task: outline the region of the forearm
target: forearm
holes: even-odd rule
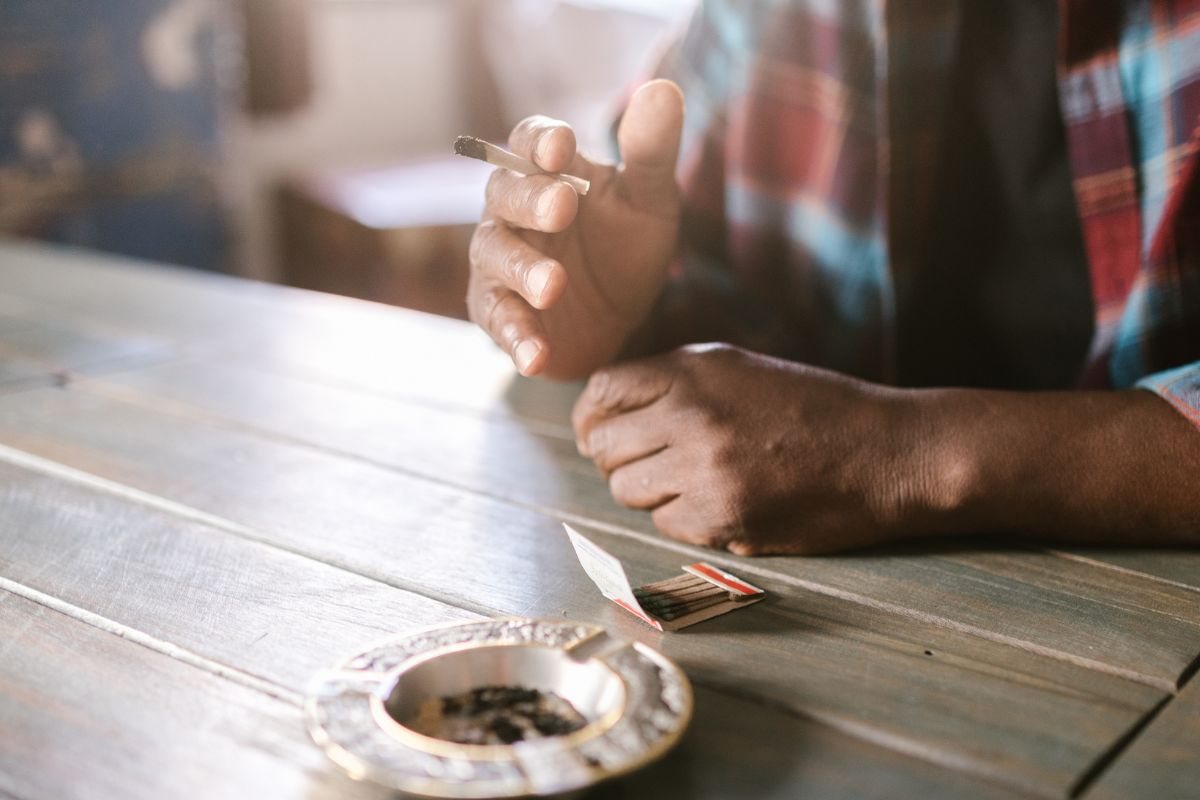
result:
[[[961,390],[914,391],[910,399],[918,464],[912,473],[922,485],[918,494],[928,502],[911,520],[943,533],[993,533],[1063,541],[1138,544],[1161,543],[1200,544],[1200,432],[1159,397],[1145,391],[1025,393]]]

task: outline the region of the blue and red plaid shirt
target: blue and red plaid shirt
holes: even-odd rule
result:
[[[659,73],[680,83],[688,103],[679,176],[683,187],[685,256],[672,274],[656,325],[664,342],[716,338],[876,380],[895,380],[897,317],[904,313],[905,293],[927,252],[940,137],[951,87],[961,0],[704,0],[685,36],[662,62]],[[1090,273],[1096,332],[1079,380],[1080,387],[1151,389],[1200,426],[1200,0],[1060,0],[1059,90],[1076,197]]]

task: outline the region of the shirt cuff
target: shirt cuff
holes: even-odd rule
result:
[[[1180,367],[1152,374],[1143,378],[1136,383],[1136,387],[1150,390],[1163,398],[1194,425],[1200,428],[1200,362],[1195,362]]]

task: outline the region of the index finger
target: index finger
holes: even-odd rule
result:
[[[573,130],[567,123],[541,115],[524,118],[512,131],[509,138],[509,145],[514,153],[531,161],[542,169],[551,172],[561,172],[567,170],[575,159],[577,144]]]
[[[665,357],[656,357],[604,367],[594,373],[574,406],[572,417],[577,446],[581,454],[590,455],[587,444],[592,428],[605,419],[649,406],[667,394],[674,382],[674,371]]]

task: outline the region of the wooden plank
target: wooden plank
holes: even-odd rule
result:
[[[86,293],[77,295],[77,299],[82,299],[84,307],[95,308],[104,305],[103,303],[99,303],[91,302]],[[197,329],[199,331],[203,330],[207,327],[211,332],[211,324],[214,319],[211,315],[203,319],[197,318],[201,323]],[[214,296],[221,293],[230,291],[223,286],[219,292],[214,292],[213,302],[206,304],[216,308],[220,303],[220,299]],[[189,281],[191,280],[180,277],[178,279],[178,285],[173,288],[183,291],[183,284],[191,282]],[[167,327],[171,327],[174,323],[165,316],[160,320],[167,324]],[[269,328],[272,326],[265,326],[261,329],[269,338],[271,334]],[[121,298],[120,292],[110,298],[120,300]],[[110,307],[120,306],[120,303],[113,304],[109,303]],[[228,330],[231,327],[236,328],[237,324],[233,326],[226,326],[224,330]],[[351,345],[346,352],[351,352],[354,348]],[[174,281],[177,279],[173,276],[170,280]],[[144,294],[139,297],[146,299]],[[194,299],[194,294],[192,294],[191,299]],[[42,288],[45,288],[43,280]],[[82,264],[78,265],[82,268]],[[108,276],[104,276],[105,280]],[[39,281],[35,280],[36,284]],[[205,303],[201,304],[205,306]],[[116,312],[120,314],[120,311]],[[337,314],[332,316],[338,316]],[[298,302],[294,304],[299,304]],[[180,297],[182,297],[181,293]]]
[[[164,360],[172,356],[172,351],[165,341],[146,335],[130,333],[121,334],[101,329],[86,329],[77,322],[57,322],[41,317],[30,304],[9,298],[0,300],[0,387],[10,390],[14,387],[65,380],[71,372],[89,373]]]
[[[587,795],[595,800],[650,797],[779,798],[819,798],[823,800],[891,800],[898,797],[927,798],[1013,798],[1026,795],[975,779],[963,773],[936,768],[836,732],[799,717],[783,715],[773,708],[747,704],[703,687],[697,687],[695,719],[677,750],[657,765],[626,780],[617,781]]]
[[[1114,800],[1132,797],[1152,797],[1156,800],[1194,800],[1200,793],[1200,681],[1193,679],[1160,712],[1116,759],[1084,796],[1092,800]]]
[[[9,242],[0,246],[5,268],[0,274],[0,308],[6,299],[63,324],[93,324],[137,334],[152,334],[181,346],[241,354],[274,371],[320,372],[325,379],[411,399],[447,402],[476,414],[501,415],[517,414],[547,424],[547,431],[570,437],[558,409],[578,391],[571,386],[530,388],[529,382],[514,384],[512,363],[491,345],[485,334],[457,321],[334,296],[168,267],[153,267],[128,259],[34,244]]]
[[[342,777],[305,738],[299,707],[213,675],[50,610],[16,595],[0,591],[0,770],[0,791],[26,800],[87,798],[94,800],[109,798],[157,800],[164,797],[383,798],[390,795]]]
[[[1200,553],[1193,549],[1156,547],[1134,548],[1078,547],[1058,552],[1065,557],[1108,567],[1127,574],[1148,575],[1175,585],[1200,591]]]
[[[198,421],[74,392],[42,391],[23,404],[0,405],[0,440],[229,520],[226,527],[384,580],[508,613],[592,620],[665,649],[701,682],[754,695],[780,708],[815,718],[926,759],[1031,788],[1061,792],[1163,695],[1149,687],[775,581],[764,582],[773,597],[756,608],[706,624],[700,635],[662,635],[651,631],[599,596],[578,567],[556,520],[378,467]],[[159,529],[155,513],[128,514],[95,491],[3,467],[0,481],[19,497],[27,534],[1,546],[17,549],[6,557],[17,577],[46,592],[86,603],[95,563],[119,562],[123,580],[132,582],[141,569],[168,575],[213,557],[187,544],[181,532],[171,547],[134,545]],[[597,533],[602,542],[629,561],[635,580],[663,577],[678,570],[679,554],[635,540]],[[120,613],[131,614],[193,594],[190,582],[178,590],[138,578],[148,589],[132,600],[103,600],[110,616],[122,602],[137,602]],[[110,554],[112,533],[83,537],[80,532],[101,526],[129,540],[118,552],[139,552],[136,564]],[[322,587],[321,573],[311,568],[299,582],[313,598],[338,594]],[[233,597],[214,617],[250,614]],[[377,613],[369,603],[354,606],[366,625]],[[259,675],[282,658],[244,667]],[[159,634],[195,638],[185,625]],[[262,626],[253,618],[235,626],[256,633]],[[90,508],[88,522],[74,520],[75,507]],[[249,560],[229,544],[232,564]],[[189,647],[216,647],[203,636]],[[263,584],[247,577],[223,585]],[[37,567],[55,554],[54,571]],[[213,656],[251,658],[239,652]]]
[[[1171,691],[1200,648],[1200,608],[1190,590],[1076,561],[1046,564],[1046,556],[1028,552],[1015,562],[1004,552],[889,552],[818,558],[768,558],[749,560],[678,546],[679,551],[734,565],[753,574],[792,580],[813,588],[1117,674]],[[266,376],[252,367],[204,358],[121,374],[84,384],[88,391],[102,391],[153,407],[167,400],[194,413],[207,414],[288,439],[301,441],[532,507],[645,535],[654,533],[648,515],[615,506],[594,467],[576,454],[572,443],[507,420],[485,419],[277,375]],[[1079,589],[1090,581],[1104,590],[1086,593]]]
[[[6,535],[0,538],[0,574],[69,603],[285,686],[300,687],[320,668],[370,642],[399,631],[472,618],[474,614],[308,559],[97,492],[80,489],[55,478],[0,464],[0,502],[6,510]]]
[[[0,791],[29,800],[44,798],[155,798],[177,796],[185,780],[188,796],[287,798],[384,798],[392,794],[342,777],[304,737],[298,706],[228,681],[5,592],[0,592],[0,639],[5,656],[0,663]],[[597,798],[680,796],[702,798],[753,797],[890,798],[897,794],[935,798],[978,797],[990,800],[1018,798],[1018,794],[878,748],[810,722],[700,688],[696,694],[697,712],[680,746],[661,763],[588,794]]]
[[[50,380],[44,368],[30,361],[9,353],[0,356],[0,391],[6,390],[15,384],[25,385],[34,382],[48,383]],[[0,300],[0,346],[8,338],[36,325],[35,321],[4,316],[7,304]]]

